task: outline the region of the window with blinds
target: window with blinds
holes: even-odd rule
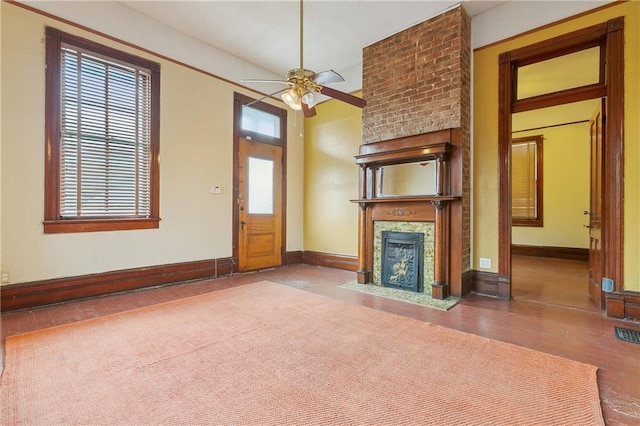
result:
[[[542,211],[542,149],[543,135],[538,135],[525,138],[513,139],[512,143],[511,160],[512,224],[519,226],[543,226]]]
[[[60,160],[61,164],[60,211],[61,218],[129,216],[140,217],[150,217],[150,165],[151,157],[150,134],[150,71],[111,61],[73,47],[63,44],[61,56],[61,118]]]
[[[159,64],[47,27],[47,151],[52,153],[46,164],[45,232],[67,232],[158,227],[158,172],[157,168],[159,115]],[[68,222],[85,221],[81,228],[74,229],[67,225],[55,226],[55,221]],[[87,226],[86,221],[101,221],[101,225]],[[112,226],[119,220],[128,220],[128,224]],[[155,219],[155,224],[143,222],[148,219]]]

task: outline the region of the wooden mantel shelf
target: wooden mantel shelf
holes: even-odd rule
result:
[[[411,196],[407,197],[399,196],[394,197],[381,197],[375,198],[357,199],[353,199],[349,202],[356,203],[363,203],[367,204],[374,203],[386,203],[409,202],[446,202],[459,200],[463,197],[457,196]]]
[[[361,154],[355,157],[357,164],[375,165],[400,164],[408,162],[412,162],[434,160],[450,154],[452,146],[449,142],[443,142],[434,144],[409,147],[403,147],[390,150],[378,151],[373,149],[368,145],[361,146]]]

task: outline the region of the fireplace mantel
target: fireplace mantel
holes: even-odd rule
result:
[[[387,203],[410,202],[432,202],[432,203],[453,201],[458,200],[462,197],[456,196],[411,196],[407,197],[400,196],[396,197],[367,198],[361,199],[353,199],[349,201],[356,203]]]
[[[461,129],[449,129],[434,132],[361,145],[355,162],[360,166],[359,197],[350,201],[359,204],[359,268],[357,272],[358,283],[372,283],[373,259],[374,221],[434,222],[435,228],[434,282],[431,286],[432,297],[442,299],[450,295],[463,296],[462,274],[460,258],[461,248],[460,242],[462,205],[461,200],[461,155],[460,151]],[[379,196],[376,192],[377,169],[384,166],[425,161],[437,161],[436,174],[436,189],[433,194],[402,196]]]

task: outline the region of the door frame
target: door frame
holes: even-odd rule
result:
[[[598,107],[591,115],[589,122],[589,140],[590,162],[589,191],[590,196],[588,213],[589,221],[589,279],[588,288],[590,296],[595,305],[601,310],[605,308],[605,294],[602,290],[602,256],[601,241],[602,231],[601,227],[602,197],[603,192],[602,177],[603,163],[602,158],[605,136],[602,125],[606,122],[606,100],[601,98]]]
[[[253,141],[282,147],[282,174],[281,227],[281,263],[283,263],[286,255],[286,221],[287,213],[286,209],[287,195],[286,191],[287,183],[287,110],[278,107],[255,99],[234,91],[233,118],[233,187],[232,210],[233,219],[232,224],[232,269],[234,273],[239,271],[238,261],[239,257],[239,206],[238,202],[239,194],[239,156],[240,138],[247,138]],[[280,138],[273,138],[253,132],[244,131],[241,126],[242,107],[252,102],[251,107],[280,117]]]
[[[511,245],[512,241],[511,218],[511,142],[512,134],[511,115],[514,113],[590,99],[606,97],[605,145],[603,149],[604,162],[603,169],[603,186],[608,189],[603,194],[602,224],[603,276],[614,279],[614,292],[623,292],[623,217],[624,127],[624,17],[618,17],[603,23],[500,54],[499,59],[499,95],[498,127],[499,185],[498,216],[499,244],[498,249],[498,281],[497,296],[506,299],[511,298]],[[517,68],[595,46],[601,46],[600,83],[520,100],[516,99]]]

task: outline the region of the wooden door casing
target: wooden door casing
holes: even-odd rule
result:
[[[603,129],[605,106],[605,102],[603,98],[598,108],[593,114],[590,120],[590,149],[591,153],[590,176],[590,209],[588,213],[589,217],[589,293],[592,300],[599,309],[604,309],[604,295],[601,289],[601,285],[603,274],[603,257],[605,254],[602,247],[602,230],[601,219],[602,215],[603,161],[603,154],[604,134]]]
[[[239,222],[238,231],[238,266],[240,271],[246,271],[282,265],[282,147],[248,140],[241,137],[239,146],[238,187],[238,218]],[[249,158],[255,158],[273,161],[273,213],[250,213],[250,202],[247,198],[249,193],[248,170]]]
[[[603,157],[602,186],[607,189],[602,194],[601,247],[606,256],[602,265],[603,275],[613,280],[613,292],[624,292],[623,271],[624,210],[623,206],[624,196],[624,77],[624,17],[618,17],[596,25],[503,53],[499,54],[498,115],[498,166],[499,186],[498,209],[498,287],[496,295],[509,299],[511,291],[511,216],[510,149],[512,133],[511,124],[511,113],[520,112],[579,101],[606,97],[606,108],[607,120],[603,124]],[[601,45],[601,77],[607,75],[599,83],[584,88],[572,89],[521,100],[515,100],[515,85],[518,66],[538,62],[596,45]],[[606,304],[607,315],[619,316],[619,303]]]

